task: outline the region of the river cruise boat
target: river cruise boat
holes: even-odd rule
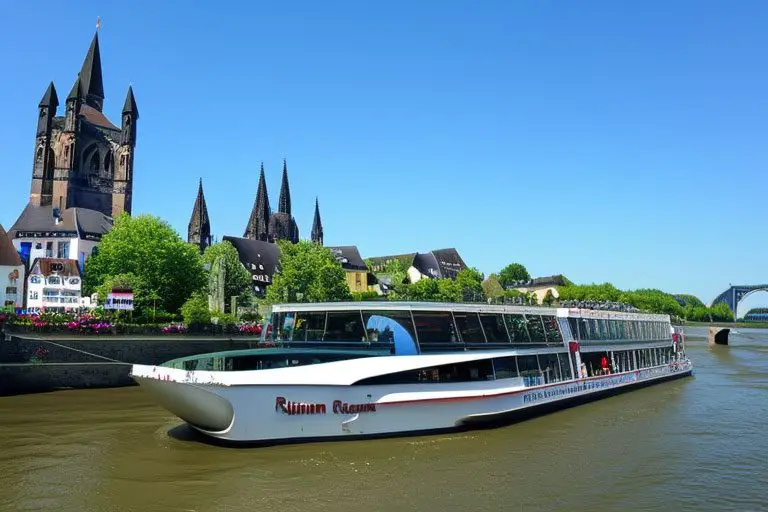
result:
[[[132,376],[162,406],[200,432],[217,439],[236,442],[275,442],[414,434],[501,424],[636,388],[693,374],[692,364],[685,354],[684,334],[671,324],[668,316],[577,309],[470,304],[403,302],[349,302],[275,305],[265,322],[256,348],[199,355],[172,360],[160,366],[133,365]]]

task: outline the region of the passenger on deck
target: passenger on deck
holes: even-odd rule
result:
[[[607,358],[604,354],[601,359],[601,365],[602,373],[605,375],[610,374],[610,370],[609,363]]]

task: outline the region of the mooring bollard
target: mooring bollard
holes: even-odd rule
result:
[[[708,346],[719,345],[728,345],[728,339],[730,328],[716,327],[710,327],[708,337]]]

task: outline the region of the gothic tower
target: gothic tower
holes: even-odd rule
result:
[[[198,191],[190,221],[188,225],[188,242],[198,247],[201,253],[212,243],[209,217],[203,191],[202,180],[200,178]]]
[[[58,99],[53,82],[51,82],[45,92],[38,106],[39,112],[36,135],[32,182],[30,197],[30,203],[36,206],[51,206],[52,202],[55,156],[52,146],[53,129],[56,111],[58,106]]]
[[[320,245],[323,245],[323,229],[322,222],[320,216],[318,199],[316,197],[316,202],[314,216],[313,224],[311,234],[311,241]]]
[[[136,140],[136,126],[138,111],[132,89],[129,88],[122,114],[122,129],[113,125],[103,113],[104,94],[98,31],[93,38],[79,73],[67,98],[64,116],[56,117],[58,99],[52,82],[40,103],[29,205],[68,208],[76,207],[94,210],[113,217],[124,211],[130,213],[133,177],[133,157]]]
[[[275,241],[281,239],[290,241],[298,244],[299,238],[298,226],[291,214],[291,201],[287,170],[287,164],[284,158],[278,213],[274,213],[270,218],[268,228],[270,240]]]
[[[252,211],[247,225],[245,230],[244,237],[256,240],[268,241],[268,225],[271,213],[266,186],[264,167],[262,161],[256,197]]]

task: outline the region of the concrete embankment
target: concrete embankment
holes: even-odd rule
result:
[[[175,358],[218,351],[249,348],[256,345],[257,337],[246,337],[144,336],[106,336],[102,337],[41,335],[13,335],[8,339],[0,339],[0,395],[8,395],[47,391],[65,388],[86,388],[127,386],[136,384],[129,376],[131,364],[143,364],[158,365]]]

